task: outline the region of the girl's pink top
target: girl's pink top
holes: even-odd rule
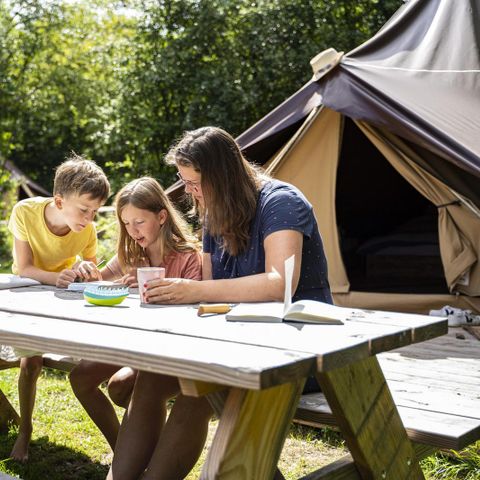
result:
[[[201,255],[198,251],[180,252],[176,252],[174,251],[165,257],[164,261],[162,264],[154,266],[165,267],[165,278],[184,278],[196,280],[202,280],[202,266]],[[107,263],[106,267],[111,271],[115,278],[119,278],[129,272],[123,270],[118,259],[117,254]],[[138,266],[151,266],[147,264]],[[129,273],[135,274],[134,270]]]

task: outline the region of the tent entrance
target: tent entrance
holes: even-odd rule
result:
[[[435,206],[407,182],[393,167],[349,118],[344,118],[343,136],[338,166],[336,188],[336,213],[341,252],[349,280],[351,290],[400,293],[448,293],[440,255],[438,235],[438,214]]]

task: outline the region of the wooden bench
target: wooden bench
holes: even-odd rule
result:
[[[409,437],[413,443],[419,460],[438,450],[460,450],[480,439],[480,344],[478,339],[461,329],[455,328],[450,330],[448,335],[425,342],[378,355],[379,361]],[[336,427],[336,422],[322,392],[302,395],[294,420],[296,423],[317,427],[327,426]],[[303,480],[320,480],[333,471],[342,479],[361,479],[348,454],[347,456],[330,465],[329,471],[322,471],[321,475],[314,472],[304,477]]]
[[[7,431],[10,424],[19,425],[20,418],[14,407],[12,405],[0,388],[0,431]],[[54,354],[43,354],[43,365],[45,367],[66,372],[70,372],[77,363],[73,358]],[[0,370],[4,370],[19,367],[21,361],[7,362],[0,359]]]

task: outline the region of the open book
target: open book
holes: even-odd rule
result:
[[[350,309],[344,308],[313,300],[300,300],[291,304],[291,296],[294,260],[294,256],[285,260],[285,282],[284,303],[259,303],[241,304],[233,308],[226,316],[226,320],[245,322],[251,321],[258,322],[271,322],[294,321],[309,323],[332,324],[342,324],[351,312]]]
[[[40,282],[36,280],[11,274],[0,274],[0,289],[7,289],[11,288],[29,286],[36,285],[40,285]]]
[[[258,322],[271,322],[294,321],[309,323],[334,324],[342,324],[347,317],[351,310],[312,300],[300,300],[295,302],[285,311],[283,303],[260,303],[240,304],[232,309],[226,316],[226,320],[245,322],[251,321]]]

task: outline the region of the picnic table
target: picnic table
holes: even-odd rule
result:
[[[357,311],[342,325],[320,325],[293,323],[249,323],[227,322],[223,315],[198,317],[195,306],[140,306],[138,295],[132,294],[117,307],[96,307],[85,302],[81,294],[43,285],[0,290],[0,342],[36,351],[56,353],[89,360],[128,366],[142,370],[177,376],[183,393],[189,395],[208,395],[221,411],[218,427],[202,471],[202,479],[272,479],[277,474],[276,466],[306,378],[314,372],[341,431],[362,479],[424,479],[414,450],[400,418],[376,355],[386,351],[431,339],[447,332],[447,319],[417,315],[378,312],[374,315],[362,315]],[[218,392],[223,392],[224,402],[218,407]],[[327,471],[317,478],[329,478]]]

